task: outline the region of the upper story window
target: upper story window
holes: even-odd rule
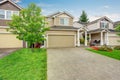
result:
[[[100,26],[102,29],[109,28],[109,23],[105,21],[101,21],[100,24]]]
[[[52,21],[52,19],[50,18],[48,18],[48,21]]]
[[[11,20],[11,18],[15,13],[15,15],[19,15],[19,11],[15,11],[7,10],[0,10],[0,19]]]
[[[6,11],[6,19],[11,19],[12,12],[10,11]]]
[[[69,18],[60,18],[60,25],[69,25]]]
[[[5,17],[5,11],[4,10],[0,10],[0,19],[4,19]]]

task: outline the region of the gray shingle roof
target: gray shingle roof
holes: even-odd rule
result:
[[[54,26],[50,27],[50,30],[76,30],[80,28],[76,28],[72,26]]]
[[[96,30],[92,30],[88,31],[89,33],[96,32],[100,32],[105,29],[94,29]]]
[[[89,33],[100,32],[106,29],[102,29],[98,28],[100,29],[96,29],[94,30],[88,31]],[[112,29],[107,29],[107,31],[114,32],[118,32]]]
[[[86,25],[90,25],[95,23],[99,21],[100,20],[105,19],[112,23],[113,23],[112,20],[105,16],[102,17],[91,22]]]

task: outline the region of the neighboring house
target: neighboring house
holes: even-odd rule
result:
[[[116,21],[115,23],[114,21],[114,28],[118,25],[120,25],[120,21]]]
[[[91,43],[95,45],[99,45],[97,46],[101,45],[105,45],[104,44],[113,46],[118,45],[120,45],[120,42],[117,41],[120,41],[120,37],[116,35],[118,33],[116,32],[115,32],[114,28],[114,24],[108,17],[104,16],[105,17],[102,17],[85,25],[85,27],[87,30],[87,35],[88,37],[87,42]],[[83,24],[81,24],[77,22],[77,23],[74,24],[79,24],[81,28],[81,25]]]
[[[16,35],[11,34],[13,33],[7,32],[6,28],[7,29],[8,27],[9,29],[8,24],[11,20],[11,16],[14,14],[19,15],[19,12],[22,8],[12,1],[10,0],[4,0],[0,2],[0,48],[19,48],[23,47],[23,41],[21,41],[17,39],[16,40]]]

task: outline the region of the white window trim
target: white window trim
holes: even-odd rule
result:
[[[0,19],[1,20],[11,20],[13,19],[8,19],[7,16],[7,11],[11,11],[11,15],[13,15],[13,12],[18,12],[19,15],[19,11],[8,10],[0,9],[0,10],[4,10],[5,12],[5,18],[4,19]]]

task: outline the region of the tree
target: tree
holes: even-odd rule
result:
[[[49,28],[45,27],[47,23],[45,22],[45,18],[42,14],[41,16],[41,8],[37,6],[33,3],[29,4],[27,8],[21,10],[19,15],[14,15],[12,16],[12,20],[9,24],[10,28],[7,30],[13,33],[14,34],[16,34],[18,39],[21,40],[28,42],[30,44],[29,47],[33,44],[40,43],[40,44],[46,39],[43,37],[45,33],[48,29]]]
[[[84,23],[87,23],[89,20],[85,11],[82,11],[82,13],[80,17],[78,22],[82,23],[80,22]]]

